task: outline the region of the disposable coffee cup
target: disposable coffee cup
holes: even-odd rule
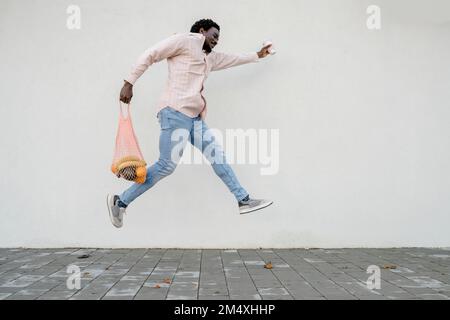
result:
[[[263,47],[264,47],[268,45],[272,45],[268,48],[269,53],[272,55],[274,55],[276,52],[276,50],[274,50],[272,41],[268,40],[266,40],[265,42],[264,40]]]

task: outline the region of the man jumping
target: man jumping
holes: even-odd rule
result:
[[[215,172],[237,199],[240,214],[245,214],[271,205],[273,201],[258,199],[252,199],[246,190],[241,186],[232,169],[227,163],[222,146],[212,139],[201,139],[209,129],[204,121],[207,113],[206,101],[202,95],[203,84],[210,72],[244,64],[254,62],[269,55],[269,45],[265,46],[258,52],[237,55],[216,52],[212,50],[218,44],[220,29],[219,25],[210,19],[203,19],[196,22],[191,28],[190,33],[175,34],[146,50],[138,59],[131,72],[125,81],[120,93],[120,101],[129,104],[133,95],[133,86],[137,79],[153,64],[167,58],[169,72],[168,79],[164,92],[159,102],[157,115],[161,128],[159,143],[160,157],[152,166],[147,168],[146,180],[144,184],[135,183],[120,195],[107,195],[107,202],[110,218],[113,225],[119,229],[123,224],[123,215],[128,205],[140,195],[155,185],[158,181],[174,172],[179,160],[173,158],[172,151],[175,146],[179,149],[179,140],[173,141],[172,134],[175,130],[182,129],[189,131],[189,141],[207,157],[205,150],[214,150],[215,156],[212,160],[208,158]],[[195,138],[200,136],[201,143],[196,143]],[[217,162],[217,154],[221,160]]]

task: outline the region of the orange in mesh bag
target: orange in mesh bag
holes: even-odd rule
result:
[[[119,178],[123,178],[129,181],[133,181],[141,184],[145,182],[147,170],[146,167],[146,163],[143,158],[136,136],[133,129],[130,113],[130,104],[127,105],[127,117],[124,116],[122,110],[122,103],[120,103],[120,110],[118,130],[117,133],[113,162],[111,166],[111,171]]]

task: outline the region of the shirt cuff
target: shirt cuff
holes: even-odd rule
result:
[[[134,85],[137,79],[136,79],[133,77],[129,76],[129,77],[123,79],[126,81],[133,85]]]

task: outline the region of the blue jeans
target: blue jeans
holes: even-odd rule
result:
[[[199,149],[211,163],[213,169],[233,194],[238,201],[244,199],[248,194],[246,190],[242,188],[235,175],[232,169],[227,163],[222,147],[219,143],[216,143],[210,131],[205,135],[208,128],[205,122],[199,117],[192,118],[170,107],[166,107],[159,111],[157,115],[161,128],[159,143],[160,155],[158,160],[152,165],[147,168],[146,180],[144,184],[135,183],[120,195],[120,199],[124,204],[128,205],[139,196],[152,187],[161,179],[173,173],[183,152],[183,150],[188,140],[193,145]],[[208,135],[210,138],[203,138]]]

